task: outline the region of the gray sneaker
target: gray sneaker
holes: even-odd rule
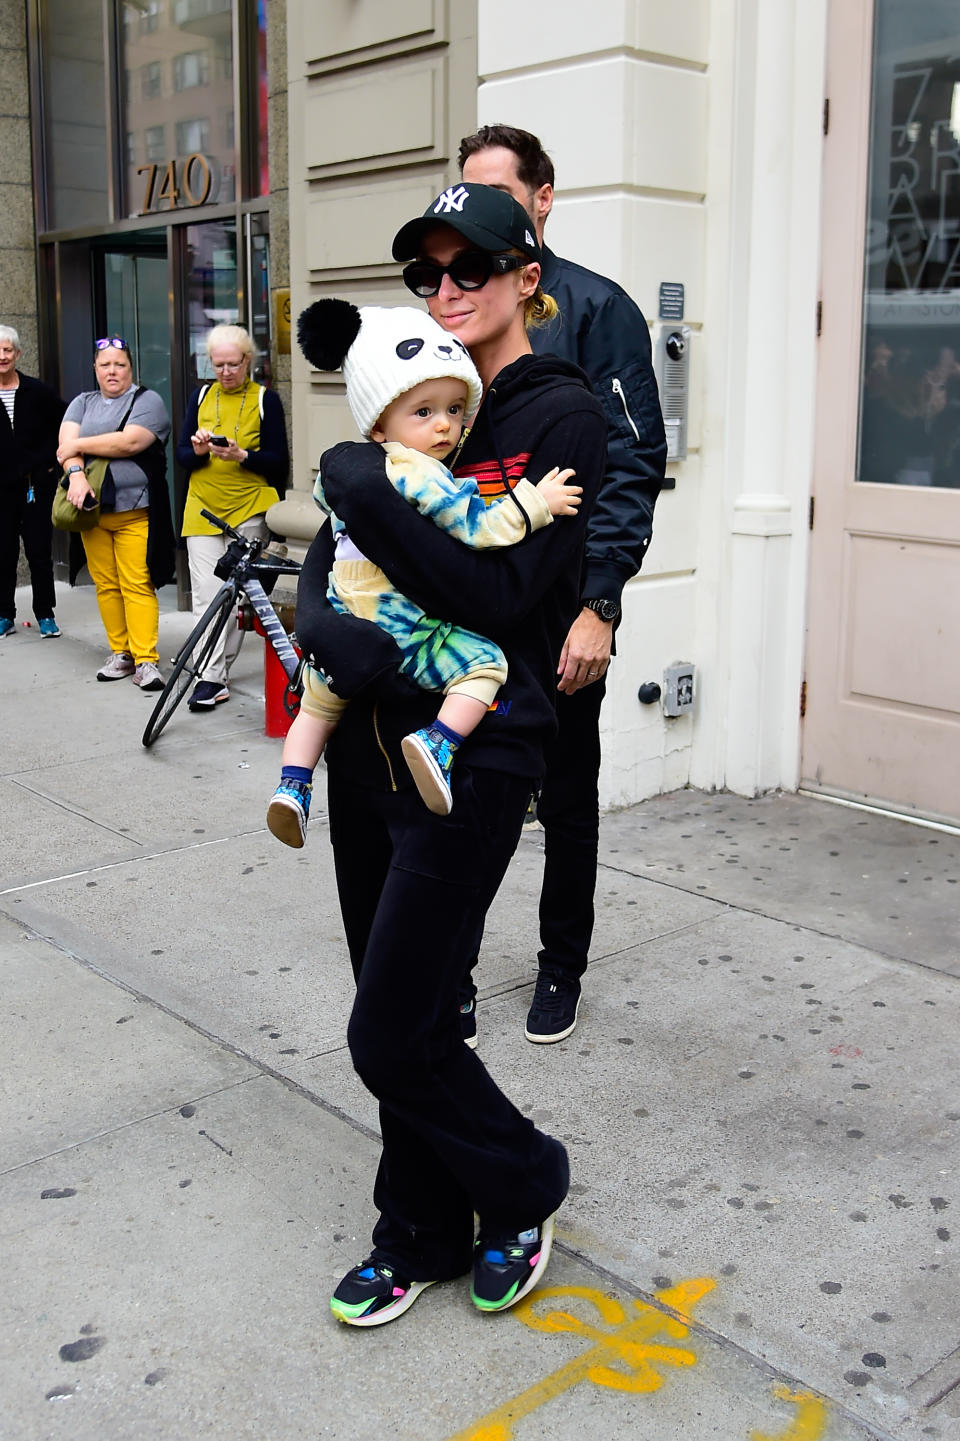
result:
[[[133,674],[136,669],[132,655],[127,652],[112,653],[98,671],[97,676],[98,681],[110,681],[117,680]]]
[[[151,662],[144,662],[136,666],[132,681],[143,691],[158,691],[163,689],[165,683],[162,674],[156,665]]]

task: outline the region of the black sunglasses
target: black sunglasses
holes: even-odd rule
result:
[[[467,251],[459,253],[447,266],[428,260],[413,262],[405,267],[402,273],[403,282],[409,290],[420,298],[428,298],[438,295],[444,275],[448,275],[458,289],[468,291],[480,289],[495,275],[501,275],[526,266],[531,263],[529,259],[509,253],[494,254],[484,251]]]

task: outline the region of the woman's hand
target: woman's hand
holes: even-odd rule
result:
[[[198,432],[208,436],[207,453],[213,458],[240,464],[247,459],[248,451],[238,445],[235,439],[228,439],[226,445],[213,445],[209,443],[210,432]]]
[[[88,496],[92,496],[94,492],[87,481],[85,471],[79,470],[70,475],[67,491],[67,498],[78,510],[82,508]],[[70,460],[76,459],[77,464],[83,462],[75,457]]]
[[[62,469],[69,463],[84,464],[83,455],[79,453],[77,437],[70,437],[60,443],[57,450],[57,460]]]
[[[201,456],[209,454],[211,450],[209,443],[212,432],[204,428],[199,428],[190,438],[190,442],[195,454]]]

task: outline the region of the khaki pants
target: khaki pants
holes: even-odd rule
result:
[[[199,618],[213,599],[223,582],[214,572],[215,565],[224,553],[229,542],[221,534],[211,535],[193,535],[186,537],[192,596],[193,615]],[[230,669],[239,651],[244,634],[233,621],[229,621],[206,663],[201,680],[223,684],[227,683]],[[266,539],[269,533],[264,516],[257,515],[235,527],[247,539]]]

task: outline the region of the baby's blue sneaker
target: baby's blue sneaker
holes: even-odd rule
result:
[[[277,839],[292,848],[302,848],[305,843],[312,787],[311,783],[289,778],[282,778],[268,807],[267,818],[268,827]]]
[[[434,814],[448,815],[452,808],[452,794],[449,778],[457,748],[443,733],[433,725],[404,737],[401,743],[401,749],[418,790],[428,809]]]

